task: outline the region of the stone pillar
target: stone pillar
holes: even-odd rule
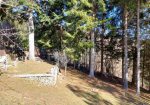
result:
[[[29,15],[29,60],[35,60],[35,51],[34,38],[34,29],[33,16],[32,11]]]

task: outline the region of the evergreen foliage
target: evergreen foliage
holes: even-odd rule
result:
[[[28,23],[29,13],[32,13],[34,17],[35,33],[35,38],[36,42],[35,42],[38,47],[42,47],[48,49],[52,51],[56,51],[65,52],[68,57],[73,61],[79,62],[85,52],[91,48],[95,48],[97,52],[104,50],[103,55],[104,59],[119,60],[124,57],[123,50],[126,47],[127,52],[125,53],[129,56],[126,56],[125,60],[126,62],[128,58],[130,64],[132,60],[133,72],[132,81],[135,82],[136,72],[136,63],[137,59],[136,58],[137,53],[136,44],[137,41],[136,36],[136,13],[137,3],[133,0],[31,0],[10,0],[5,4],[1,5],[0,12],[0,17],[1,21],[8,21],[15,26],[19,33],[21,42],[24,48],[28,49],[27,43],[28,41],[27,37],[28,33],[28,28],[29,24]],[[150,3],[146,0],[141,0],[141,8],[140,15],[141,23],[140,25],[142,34],[150,34],[149,27],[150,29],[149,22],[149,14],[150,10],[149,7]],[[143,78],[147,81],[149,81],[149,57],[148,53],[149,45],[149,41],[147,35],[141,37],[144,47],[142,51],[146,52],[140,57],[146,56],[142,62],[140,62],[144,64],[143,73]],[[125,19],[123,16],[123,11],[126,10],[126,16],[128,27],[126,25],[126,29],[123,27]],[[95,42],[93,42],[90,40],[92,32],[94,32]],[[125,43],[122,43],[124,38],[124,32],[128,37]],[[128,69],[132,65],[127,65],[126,69]],[[123,64],[128,64],[124,62]],[[106,62],[106,60],[103,61]]]

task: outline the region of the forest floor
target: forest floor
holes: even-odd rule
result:
[[[63,76],[64,73],[62,69],[62,74],[58,79],[56,86],[50,86],[38,85],[38,82],[26,79],[12,77],[12,75],[16,74],[43,73],[47,73],[53,65],[50,64],[45,62],[34,62],[28,61],[26,62],[19,62],[17,66],[18,67],[10,67],[7,72],[6,72],[0,76],[0,105],[150,105],[150,94],[146,93],[142,93],[141,97],[139,97],[135,96],[135,94],[134,90],[129,89],[129,91],[125,96],[124,90],[123,90],[121,85],[117,84],[113,84],[96,79],[96,78],[92,79],[88,77],[88,75],[76,70],[74,70],[70,68],[67,70],[67,75]]]

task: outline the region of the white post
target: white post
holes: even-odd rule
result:
[[[34,29],[33,16],[32,11],[29,15],[29,60],[35,60],[35,52],[34,39]]]

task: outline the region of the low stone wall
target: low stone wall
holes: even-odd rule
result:
[[[53,75],[49,74],[22,74],[20,75],[15,75],[12,77],[25,78],[30,80],[34,80],[39,82],[40,84],[45,85],[55,85],[57,80],[57,76],[56,79]]]

